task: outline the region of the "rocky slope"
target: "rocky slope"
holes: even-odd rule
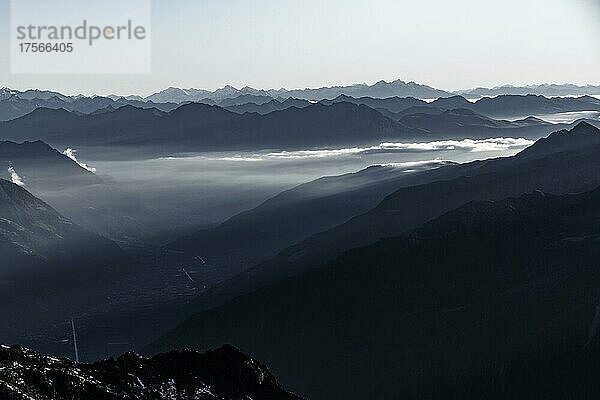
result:
[[[127,292],[138,265],[116,243],[82,228],[60,214],[46,203],[35,197],[22,187],[0,178],[0,312],[2,319],[0,326],[0,341],[17,341],[25,344],[38,343],[39,335],[48,334],[48,330],[78,312],[94,307],[105,306],[118,301],[113,294]]]
[[[107,400],[131,400],[135,399],[154,400],[216,399],[229,400],[247,399],[262,400],[300,400],[301,398],[282,389],[266,367],[229,345],[201,354],[190,351],[171,352],[150,358],[145,358],[129,352],[115,360],[110,359],[91,364],[78,364],[72,361],[43,355],[19,346],[10,347],[2,345],[0,349],[0,398],[7,400],[23,400],[27,399],[46,400],[88,399]]]

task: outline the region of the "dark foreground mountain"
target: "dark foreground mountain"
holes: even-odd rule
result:
[[[190,351],[171,352],[150,358],[145,358],[129,352],[115,360],[110,359],[90,364],[78,364],[68,360],[45,356],[22,347],[0,345],[0,396],[3,400],[44,399],[61,400],[81,399],[100,400],[131,400],[135,399],[156,400],[207,400],[211,399],[234,400],[254,399],[259,400],[300,400],[300,397],[285,391],[271,374],[266,367],[229,345],[201,354]]]
[[[420,172],[453,164],[453,163],[435,160],[430,162],[372,166],[356,173],[321,178],[298,186],[277,195],[258,206],[235,216],[214,228],[203,230],[175,241],[167,246],[169,249],[183,251],[198,255],[208,262],[219,266],[222,272],[234,275],[264,260],[272,257],[285,248],[311,235],[341,224],[354,216],[366,212],[399,187],[419,180],[414,175]]]
[[[333,260],[347,250],[373,243],[383,238],[402,234],[418,227],[427,221],[474,200],[497,200],[507,197],[520,195],[538,189],[549,193],[560,194],[585,192],[600,185],[600,130],[586,123],[581,123],[570,131],[560,131],[540,140],[514,157],[508,157],[446,167],[420,173],[397,182],[398,188],[370,211],[352,218],[340,225],[310,236],[283,250],[276,256],[249,269],[208,293],[197,302],[197,307],[203,309],[208,304],[213,305],[236,296],[319,266],[324,262]],[[202,249],[202,242],[196,242],[187,250]]]
[[[29,336],[46,325],[61,321],[86,308],[109,304],[111,294],[126,290],[135,271],[136,265],[114,242],[92,233],[66,219],[48,205],[17,185],[0,178],[0,253],[2,257],[0,264],[0,309],[4,320],[0,328],[0,338],[30,343]]]
[[[352,250],[325,266],[232,301],[220,307],[196,315],[151,346],[150,351],[185,346],[203,350],[223,341],[233,343],[268,363],[284,385],[315,399],[387,399],[408,398],[431,399],[533,399],[596,398],[600,393],[600,338],[598,330],[600,281],[600,189],[582,194],[557,196],[537,192],[506,200],[473,202],[429,222],[413,233],[383,240],[369,246]]]

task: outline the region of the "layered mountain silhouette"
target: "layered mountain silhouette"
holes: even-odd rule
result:
[[[269,199],[257,207],[237,215],[214,228],[203,230],[187,237],[181,238],[168,245],[169,249],[183,251],[201,256],[204,260],[218,265],[224,271],[234,275],[276,254],[285,248],[311,235],[343,223],[353,216],[361,214],[372,208],[386,196],[401,186],[414,182],[419,171],[442,167],[454,163],[442,161],[432,161],[403,165],[383,165],[370,167],[356,173],[321,178],[286,191]]]
[[[220,107],[197,103],[184,105],[168,113],[153,109],[141,109],[131,106],[99,111],[92,114],[80,115],[63,110],[39,109],[23,117],[0,123],[0,137],[10,140],[43,140],[53,145],[70,146],[127,146],[143,155],[149,149],[160,148],[161,152],[274,148],[291,149],[330,146],[396,140],[429,140],[433,138],[477,138],[491,135],[537,137],[547,135],[554,128],[540,119],[530,118],[513,122],[493,120],[487,115],[493,111],[500,114],[547,112],[600,109],[600,103],[581,99],[549,99],[532,96],[520,97],[510,96],[510,98],[483,99],[473,104],[463,98],[441,99],[428,105],[416,105],[421,101],[414,99],[354,99],[365,104],[333,101],[329,105],[321,103],[295,106],[296,100],[273,100],[260,106],[255,104],[248,108],[272,107],[274,111],[247,112],[242,109],[248,105],[237,106],[236,113]],[[386,103],[392,111],[401,108],[400,103],[405,103],[411,113],[386,111]],[[469,108],[444,109],[464,103],[470,104]],[[487,105],[486,101],[507,102],[507,105]],[[520,106],[530,101],[535,102],[535,106]]]
[[[70,185],[90,185],[99,184],[103,181],[90,171],[77,164],[74,160],[52,148],[42,141],[17,143],[8,141],[0,141],[0,176],[9,181],[14,173],[21,177],[23,185],[41,191],[52,189],[57,190],[67,189]]]
[[[90,167],[78,164],[74,150],[70,150],[70,157],[57,151],[42,141],[16,143],[8,141],[0,142],[0,177],[22,186],[38,197],[50,204],[62,214],[89,230],[118,241],[140,240],[142,238],[151,236],[158,226],[151,221],[158,218],[153,211],[144,205],[142,201],[113,184],[109,184],[92,172]]]
[[[397,97],[410,97],[430,99],[441,97],[449,97],[451,93],[413,82],[406,82],[399,80],[388,82],[382,80],[372,85],[362,84],[343,86],[325,87],[313,89],[298,89],[294,90],[280,89],[263,90],[246,87],[238,89],[228,85],[213,92],[200,89],[191,89],[169,88],[147,97],[146,100],[162,103],[167,102],[195,102],[209,100],[220,102],[225,99],[239,97],[240,95],[269,96],[273,98],[287,98],[291,97],[299,99],[318,101],[325,99],[332,99],[341,95],[356,97],[366,96],[376,98]]]
[[[285,391],[265,366],[231,346],[223,346],[218,349],[201,354],[190,351],[170,352],[146,359],[134,353],[127,353],[116,359],[110,359],[90,364],[78,364],[69,360],[46,356],[23,347],[0,345],[0,395],[4,400],[41,399],[51,398],[56,400],[85,399],[120,400],[125,399],[145,399],[152,400],[191,399],[204,400],[215,399],[232,400],[245,399],[268,400],[300,400],[301,397]]]
[[[82,96],[72,97],[67,96],[54,92],[31,90],[23,92],[5,90],[3,95],[0,93],[0,121],[8,121],[25,115],[39,108],[62,109],[77,113],[86,114],[90,114],[100,110],[115,109],[129,105],[144,109],[153,108],[159,109],[163,111],[171,111],[179,106],[177,103],[157,103],[121,98],[113,98],[97,96],[93,97],[86,97]]]
[[[402,234],[418,227],[427,221],[474,200],[496,200],[537,190],[558,194],[585,192],[600,185],[599,160],[597,156],[600,149],[600,130],[586,123],[581,123],[570,131],[559,131],[540,141],[516,156],[445,167],[433,171],[423,172],[400,182],[400,187],[368,212],[351,218],[345,223],[308,237],[285,249],[271,259],[256,265],[211,291],[197,302],[197,307],[201,309],[224,301],[242,293],[246,293],[319,266],[324,262],[332,260],[347,250],[373,243],[383,238]],[[188,242],[187,250],[202,249],[202,242]],[[552,143],[551,151],[547,143]]]
[[[563,96],[573,96],[596,95],[600,95],[600,86],[590,85],[556,84],[543,84],[539,85],[518,86],[506,85],[490,88],[477,88],[460,91],[457,93],[469,97],[487,97],[503,95],[525,95],[529,94],[540,95],[548,97]]]
[[[270,102],[275,99],[270,96],[261,95],[245,94],[241,94],[240,96],[232,98],[228,98],[221,101],[219,105],[224,108],[243,105],[248,104],[262,105]]]
[[[437,136],[449,135],[457,137],[463,135],[473,138],[485,138],[502,136],[521,137],[538,137],[546,134],[555,127],[540,119],[532,117],[515,121],[496,120],[476,113],[469,109],[462,108],[460,109],[451,109],[437,113],[429,110],[393,118],[405,125],[413,128],[427,131]]]
[[[359,105],[365,105],[375,109],[381,109],[386,110],[392,113],[397,113],[412,107],[425,106],[430,105],[427,102],[413,97],[403,97],[405,98],[397,97],[379,98],[365,97],[355,98],[351,96],[341,95],[331,100],[321,100],[320,103],[327,105],[343,102],[351,103]]]
[[[589,96],[600,94],[597,86],[555,85],[542,85],[521,87],[505,86],[490,89],[480,88],[453,93],[410,82],[406,83],[398,80],[393,82],[381,81],[373,85],[355,85],[315,89],[287,90],[265,90],[246,87],[238,89],[228,85],[213,92],[200,89],[189,89],[169,88],[145,98],[138,96],[68,96],[57,92],[37,90],[18,91],[5,88],[0,90],[0,120],[10,120],[24,115],[38,108],[62,108],[70,111],[87,114],[110,108],[114,109],[129,105],[141,108],[156,108],[166,112],[171,111],[179,105],[192,102],[220,106],[238,112],[257,112],[263,114],[288,107],[287,99],[293,100],[296,107],[315,101],[330,104],[337,102],[348,102],[367,105],[373,108],[379,108],[397,113],[414,106],[434,106],[442,109],[467,108],[471,103],[466,98],[478,99],[485,96],[492,104],[496,104],[495,97],[527,97],[531,98],[519,105],[521,113],[515,114],[508,114],[502,109],[488,111],[488,116],[510,116],[515,115],[526,116],[530,113],[544,113],[578,111],[577,102],[567,101],[577,95],[584,102],[593,102],[594,98]],[[429,104],[422,99],[439,99]],[[560,97],[564,99],[555,101],[549,97]],[[538,97],[537,103],[532,101],[531,97]],[[473,111],[482,112],[485,107],[481,109]],[[498,105],[505,105],[499,100]]]
[[[265,148],[272,147],[293,148],[376,141],[382,139],[411,139],[424,136],[422,132],[409,128],[382,115],[369,107],[343,103],[328,106],[316,104],[300,109],[294,107],[264,115],[254,114],[238,114],[219,107],[196,103],[182,106],[168,114],[155,110],[144,110],[126,106],[109,113],[79,116],[63,110],[39,109],[28,115],[11,121],[0,123],[0,137],[12,140],[41,139],[54,145],[59,144],[74,146],[112,145],[145,147],[158,146],[172,150],[187,151],[213,149],[252,148]]]
[[[208,352],[178,351],[147,358],[133,354],[86,365],[41,355],[25,348],[0,346],[0,398],[189,398],[260,399],[299,398],[283,389],[265,367],[226,343],[231,343],[268,364],[286,387],[314,399],[592,398],[598,392],[600,300],[598,265],[600,229],[600,133],[590,115],[600,114],[600,101],[592,96],[548,98],[534,93],[592,92],[594,88],[546,84],[528,88],[478,89],[459,95],[400,80],[393,82],[298,90],[265,90],[227,86],[215,91],[171,88],[151,96],[66,96],[53,91],[0,89],[0,334],[2,341],[19,343],[53,355],[70,355],[72,320],[77,324],[82,359],[94,360],[140,346],[161,335],[144,352],[148,354],[187,347]],[[356,173],[326,177],[294,187],[218,225],[189,234],[204,199],[186,201],[169,187],[154,188],[145,199],[134,196],[77,156],[110,153],[120,160],[142,159],[182,152],[368,148],[359,153],[382,157],[382,142],[426,142],[461,138],[536,138],[550,134],[515,156],[460,164],[438,161],[372,166]],[[590,118],[588,123],[551,124],[547,113]],[[162,239],[180,232],[189,235],[163,246]]]
[[[597,378],[600,351],[597,325],[599,297],[600,189],[580,194],[557,196],[538,191],[517,198],[471,202],[430,221],[418,230],[349,251],[327,265],[234,300],[212,310],[199,313],[151,346],[149,352],[177,347],[208,348],[223,340],[234,344],[267,362],[285,385],[314,399],[413,398],[450,399],[479,398],[590,398],[599,390]]]
[[[302,108],[309,106],[314,103],[305,100],[289,98],[285,100],[273,99],[266,103],[257,104],[252,102],[231,106],[225,106],[223,107],[229,110],[240,114],[247,113],[257,113],[262,115],[277,111],[285,110],[291,107]]]
[[[406,115],[417,114],[438,114],[444,111],[459,109],[466,109],[490,118],[523,118],[528,116],[569,112],[588,111],[598,111],[600,106],[600,100],[590,96],[549,98],[539,95],[506,95],[469,101],[465,97],[458,95],[447,97],[441,97],[429,102],[410,97],[402,98],[397,97],[383,98],[362,97],[356,98],[350,96],[342,95],[330,100],[321,100],[321,104],[333,104],[341,102],[346,102],[361,105],[366,105],[381,112],[385,115],[395,120],[399,120]]]
[[[428,103],[424,101],[412,98],[401,99],[397,98],[382,99],[364,98],[351,98],[347,96],[342,96],[330,102],[334,103],[340,101],[362,104],[380,110],[386,115],[396,120],[411,114],[438,114],[444,111],[458,109],[466,109],[490,118],[507,118],[514,119],[537,115],[584,111],[600,111],[600,100],[590,96],[549,98],[538,95],[505,95],[488,98],[482,98],[471,102],[462,96],[456,95],[449,97],[442,97]]]
[[[587,96],[576,98],[548,98],[541,96],[519,96],[513,95],[482,99],[472,102],[461,96],[440,98],[429,103],[419,99],[394,97],[381,99],[368,97],[357,98],[342,95],[332,100],[321,100],[320,104],[329,105],[343,102],[367,106],[394,120],[415,128],[423,129],[440,136],[485,137],[496,135],[519,135],[529,137],[539,137],[548,133],[548,122],[530,116],[571,112],[600,111],[600,100]],[[250,103],[228,108],[233,112],[257,112],[262,114],[291,107],[305,107],[311,103],[293,99],[282,102],[275,100],[261,105]],[[508,117],[511,121],[496,119]],[[500,132],[509,129],[513,131]]]
[[[435,99],[441,97],[450,97],[454,95],[461,95],[469,98],[492,97],[503,95],[526,95],[530,94],[551,97],[566,97],[592,95],[600,95],[600,87],[592,85],[581,86],[570,84],[549,84],[522,86],[515,86],[507,85],[491,88],[475,88],[453,92],[441,90],[413,82],[406,83],[401,80],[397,80],[389,82],[380,81],[372,85],[362,84],[316,88],[317,89],[257,89],[246,86],[240,89],[228,85],[214,91],[190,88],[186,89],[171,87],[144,98],[136,95],[130,96],[119,96],[111,95],[105,97],[114,100],[141,101],[159,103],[173,103],[200,102],[213,105],[225,102],[237,98],[250,100],[245,103],[261,102],[260,98],[285,99],[292,97],[306,100],[319,101],[344,96],[380,98],[397,97],[413,97],[423,99]],[[81,95],[77,96],[67,96],[54,91],[32,90],[20,91],[3,88],[0,92],[0,100],[13,95],[26,100],[48,100],[55,97],[61,100],[68,101],[85,97]],[[239,100],[234,103],[242,104]]]
[[[0,281],[3,288],[0,293],[4,323],[0,329],[4,337],[12,337],[21,330],[42,326],[50,321],[59,321],[76,311],[80,311],[86,307],[105,303],[108,296],[118,288],[126,287],[128,279],[135,270],[136,265],[114,242],[92,233],[75,224],[16,184],[0,179],[0,251],[2,258],[0,269]],[[21,341],[25,341],[26,337],[20,336]]]
[[[543,96],[530,95],[520,96],[512,96],[504,95],[491,98],[483,98],[475,102],[472,109],[477,112],[488,116],[495,117],[527,116],[535,114],[548,114],[564,112],[587,111],[596,111],[600,110],[600,100],[593,97],[587,96],[575,98],[570,97],[556,98],[547,98]]]

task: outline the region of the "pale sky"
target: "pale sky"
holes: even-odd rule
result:
[[[546,83],[600,84],[600,0],[424,0],[416,1],[394,0],[268,0],[153,0],[152,27],[152,73],[147,75],[11,75],[9,57],[10,12],[8,0],[0,0],[0,85],[22,90],[33,87],[60,91],[69,94],[149,94],[170,86],[214,89],[229,84],[239,87],[247,85],[259,88],[305,88],[399,79],[422,83],[448,90],[507,84],[516,85]]]

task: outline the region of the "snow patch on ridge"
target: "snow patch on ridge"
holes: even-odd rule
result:
[[[19,186],[24,187],[25,185],[24,181],[23,180],[18,174],[15,170],[12,164],[13,163],[9,163],[8,171],[10,175],[11,179],[11,182]]]
[[[77,160],[76,156],[76,152],[78,152],[74,149],[68,148],[63,151],[63,154],[70,158],[75,162],[81,167],[90,172],[94,173],[96,172],[96,168],[91,167],[86,164],[81,162]]]

